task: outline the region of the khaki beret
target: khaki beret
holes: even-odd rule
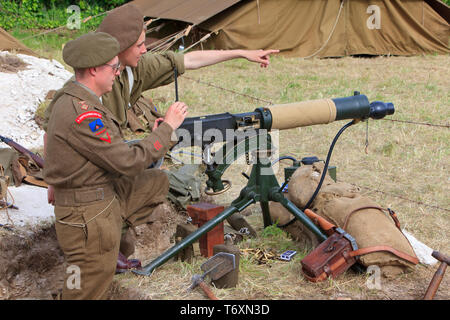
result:
[[[96,32],[104,32],[109,34],[116,38],[120,45],[120,53],[135,44],[144,29],[144,17],[139,9],[134,4],[128,4],[117,8],[108,13],[99,26]]]
[[[80,69],[94,67],[103,65],[114,58],[119,52],[119,44],[116,39],[107,33],[95,32],[92,32],[85,34],[74,40],[69,41],[64,47],[63,52],[63,60],[69,65],[75,69]]]

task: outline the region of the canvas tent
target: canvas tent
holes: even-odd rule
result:
[[[7,32],[4,29],[0,28],[0,51],[11,51],[19,53],[24,54],[35,56],[37,56],[37,54],[16,39]]]
[[[442,54],[450,53],[449,43],[450,31],[450,8],[438,0],[267,0],[224,1],[208,0],[167,0],[163,1],[151,0],[135,0],[134,2],[148,17],[177,21],[200,30],[205,37],[198,36],[192,42],[203,40],[202,45],[210,48],[225,49],[241,48],[246,49],[273,48],[281,50],[282,55],[299,57],[336,57],[350,55],[393,55]],[[186,36],[186,31],[177,40]],[[190,27],[183,30],[190,32]]]
[[[203,36],[209,32],[200,28],[196,28],[198,25],[228,8],[240,2],[240,0],[167,0],[163,1],[157,0],[136,0],[131,2],[139,8],[145,17],[150,17],[152,22],[148,29],[146,45],[149,50],[162,51],[167,49],[177,42],[197,43]]]
[[[167,19],[178,20],[197,25],[239,2],[241,0],[163,0],[165,1],[157,0],[136,0],[131,2],[138,7],[139,7],[144,16]]]

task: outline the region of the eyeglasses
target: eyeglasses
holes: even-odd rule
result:
[[[116,72],[119,71],[119,70],[121,66],[120,60],[118,63],[113,65],[107,64],[104,65],[111,67],[115,73]]]

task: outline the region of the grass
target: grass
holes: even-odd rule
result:
[[[190,116],[228,112],[233,113],[251,111],[268,103],[201,84],[187,77],[269,101],[275,104],[315,99],[351,96],[356,89],[371,100],[393,101],[396,111],[389,119],[448,126],[450,117],[450,56],[431,56],[322,59],[303,60],[294,58],[273,57],[269,68],[261,69],[256,65],[240,59],[197,70],[190,71],[179,79],[179,98],[190,106]],[[369,120],[369,150],[365,153],[366,123],[360,123],[349,128],[337,142],[330,164],[337,166],[338,181],[345,181],[361,187],[361,193],[384,207],[393,208],[398,214],[402,227],[433,249],[448,253],[450,224],[450,178],[449,174],[450,134],[449,128],[383,120]],[[308,252],[308,248],[302,248],[277,228],[263,230],[261,211],[257,205],[247,209],[251,214],[247,219],[258,230],[259,238],[245,240],[240,246],[274,250],[280,253],[287,249],[298,250],[299,254],[290,262],[275,261],[267,265],[258,265],[249,257],[242,257],[238,287],[231,289],[213,289],[219,299],[421,299],[435,270],[435,267],[417,266],[414,272],[391,280],[382,279],[383,290],[371,290],[366,287],[367,275],[356,276],[350,272],[338,279],[315,284],[307,282],[301,275],[300,258]],[[163,264],[148,279],[125,274],[115,278],[123,288],[138,288],[150,299],[206,299],[200,290],[186,293],[192,274],[200,272],[201,257],[191,265],[178,262]],[[334,136],[346,121],[325,125],[287,130],[279,132],[279,154],[299,158],[315,155],[324,160]],[[223,178],[232,180],[233,186],[229,191],[215,198],[216,202],[226,206],[237,197],[246,180],[240,173],[249,169],[243,162],[226,170]],[[175,99],[174,85],[169,85],[144,93],[154,100],[160,109],[165,110]],[[60,51],[62,38],[50,39],[47,47],[43,42],[25,42],[44,56],[61,60]],[[445,277],[437,296],[444,300],[450,297],[448,282]],[[282,162],[277,174],[278,180],[282,183],[283,169],[291,162]],[[76,34],[64,34],[68,39]]]
[[[322,59],[303,60],[292,58],[274,57],[268,69],[264,70],[242,61],[232,61],[207,68],[188,72],[188,77],[267,100],[275,104],[306,100],[350,96],[355,89],[366,95],[370,101],[377,100],[393,102],[397,110],[389,119],[448,126],[450,117],[450,80],[447,75],[450,71],[450,56],[419,56],[415,57],[393,57]],[[366,123],[361,123],[349,128],[337,142],[330,164],[337,166],[338,181],[348,182],[361,187],[361,193],[383,206],[395,209],[403,227],[431,248],[445,252],[449,246],[450,178],[449,173],[450,132],[448,127],[439,127],[385,120],[369,120],[369,151],[365,153]],[[317,299],[421,299],[435,270],[433,267],[417,266],[413,273],[391,280],[382,279],[383,290],[369,290],[366,284],[368,275],[355,277],[351,272],[339,279],[314,285],[306,282],[301,276],[299,257],[290,264],[283,264],[277,261],[269,266],[254,265],[251,260],[244,260],[238,288],[225,294],[221,288],[215,291],[225,299],[295,299],[299,297]],[[232,113],[251,111],[266,104],[263,102],[198,83],[181,76],[179,82],[179,97],[190,106],[190,116],[228,111]],[[326,125],[286,130],[279,133],[279,155],[292,155],[298,159],[307,156],[315,155],[322,159],[326,157],[330,143],[337,132],[347,122],[343,121]],[[235,199],[247,181],[239,174],[249,168],[244,164],[229,167],[223,178],[232,180],[233,186],[229,192],[217,197],[217,201],[225,205]],[[260,243],[252,243],[261,248],[272,248],[282,252],[286,247],[285,238],[263,238],[260,224]],[[163,96],[167,106],[174,100],[174,85],[169,85],[146,93],[156,100]],[[253,206],[252,225],[260,223],[262,218],[258,206]],[[450,294],[444,283],[440,286],[441,298],[448,299]],[[277,177],[281,184],[283,178],[282,168],[291,164],[287,162],[281,164]],[[199,293],[191,298],[203,300],[203,295]],[[399,285],[406,290],[394,290]],[[248,64],[245,69],[241,68],[242,63]],[[291,242],[290,250],[296,245]]]
[[[55,59],[64,65],[69,70],[73,70],[62,60],[62,50],[65,43],[78,37],[85,33],[95,30],[95,28],[88,28],[84,26],[82,27],[84,28],[71,30],[66,28],[62,28],[55,31],[46,33],[46,30],[39,30],[14,28],[8,31],[10,34],[37,53],[40,56],[49,59]]]

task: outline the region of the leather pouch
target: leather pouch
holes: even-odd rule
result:
[[[302,270],[307,279],[313,282],[323,281],[329,277],[335,278],[349,269],[352,265],[356,263],[356,256],[351,253],[358,249],[354,238],[352,237],[342,229],[336,228],[334,233],[304,258],[301,260]]]
[[[350,268],[358,260],[359,256],[375,252],[389,252],[397,257],[416,265],[419,261],[417,257],[413,256],[389,246],[383,245],[371,246],[359,249],[355,239],[343,229],[337,227],[307,208],[304,213],[330,235],[325,241],[320,244],[309,254],[301,260],[302,270],[306,278],[313,282],[323,281],[329,277],[335,278]],[[350,216],[363,209],[372,208],[383,210],[383,208],[375,207],[363,207],[352,211],[347,217],[344,224],[344,228],[347,226]],[[400,224],[394,211],[388,209],[389,213],[398,229],[401,231]]]

